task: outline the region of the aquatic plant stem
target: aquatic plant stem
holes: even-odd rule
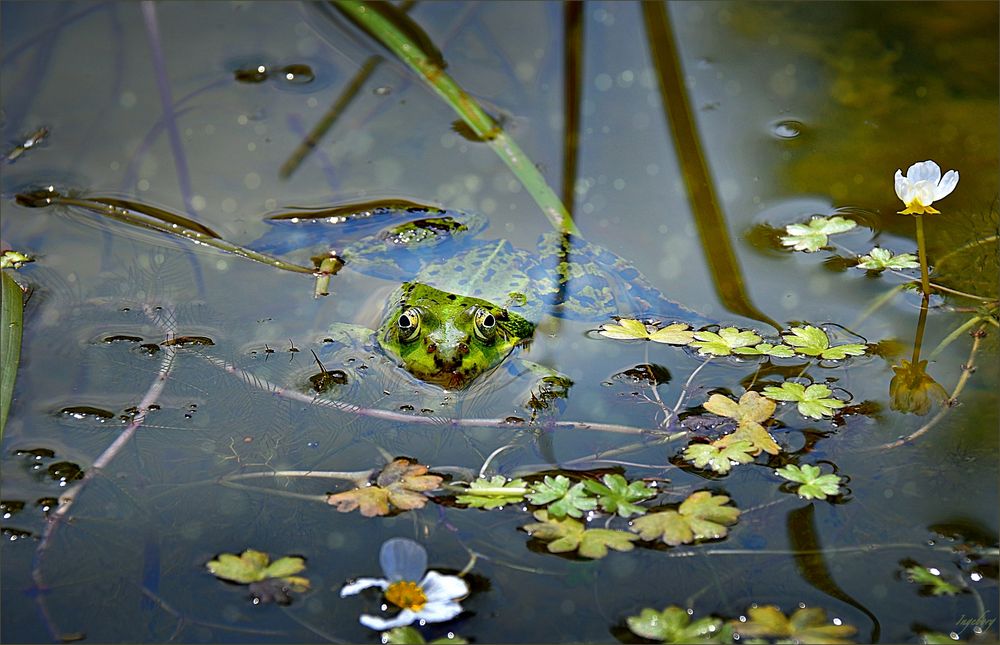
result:
[[[181,194],[188,213],[194,214],[193,197],[186,157],[174,111],[174,104],[159,35],[155,3],[150,0],[144,0],[140,5],[149,40],[153,65],[169,142],[172,151]]]
[[[129,424],[115,440],[103,451],[86,471],[84,477],[60,497],[58,507],[48,515],[46,524],[33,557],[32,570],[32,579],[38,591],[35,597],[53,639],[65,641],[64,635],[59,632],[49,613],[45,601],[46,589],[42,569],[45,554],[57,529],[66,518],[75,501],[88,483],[100,475],[102,470],[111,462],[131,439],[144,422],[150,407],[158,400],[164,389],[174,363],[177,348],[165,345],[162,349],[164,353],[156,377],[137,407],[138,411]],[[148,318],[155,320],[162,315],[154,311],[153,306],[143,307]],[[172,336],[175,330],[170,326],[164,330],[168,336]]]
[[[975,369],[974,361],[982,340],[985,335],[985,324],[972,333],[973,341],[967,361],[962,366],[962,371],[954,389],[949,396],[949,400],[943,405],[936,415],[920,428],[912,433],[895,441],[863,450],[863,452],[897,448],[915,440],[926,433],[945,417],[955,404],[958,398]]]
[[[918,246],[918,256],[921,272],[921,278],[922,292],[927,299],[931,293],[930,289],[926,245],[923,222],[923,218],[919,215],[915,216],[916,224],[916,234]]]
[[[228,374],[241,379],[248,384],[280,397],[298,401],[323,408],[329,408],[348,414],[410,424],[455,427],[485,427],[502,428],[539,427],[544,430],[564,430],[589,431],[657,437],[674,436],[640,427],[596,422],[572,421],[551,421],[540,424],[512,424],[507,419],[491,418],[459,418],[420,416],[395,411],[364,407],[355,404],[329,399],[321,398],[278,386],[222,359],[195,352],[198,357]]]
[[[922,344],[922,340],[925,328],[929,302],[929,294],[925,292],[922,297],[921,301],[920,312],[918,316],[918,322],[914,340],[911,364],[916,366],[920,357],[920,352]]]
[[[523,185],[556,230],[565,233],[580,234],[578,229],[563,204],[534,164],[497,122],[481,108],[477,102],[456,83],[439,64],[430,58],[421,47],[381,12],[377,5],[369,5],[358,0],[335,0],[334,4],[391,51],[412,70],[451,107],[473,132],[496,152]]]

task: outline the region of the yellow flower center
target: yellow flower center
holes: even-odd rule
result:
[[[418,611],[426,604],[427,600],[425,593],[417,583],[410,581],[399,581],[391,584],[386,590],[385,596],[388,601],[403,609],[408,609],[414,611]]]

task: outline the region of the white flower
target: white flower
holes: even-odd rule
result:
[[[468,585],[461,578],[426,570],[427,558],[426,550],[419,544],[406,538],[394,538],[383,543],[380,552],[380,563],[386,578],[360,578],[344,586],[340,593],[341,597],[358,594],[363,589],[374,587],[382,588],[386,601],[402,609],[397,615],[387,619],[364,614],[360,616],[360,622],[367,627],[380,631],[411,624],[416,621],[429,622],[444,622],[457,616],[462,610],[458,601],[469,593]]]
[[[908,169],[905,178],[898,168],[894,178],[896,195],[902,200],[906,207],[900,214],[936,214],[940,212],[931,207],[932,203],[945,197],[954,190],[959,180],[959,172],[950,169],[942,178],[940,167],[934,161],[929,160],[913,164]]]

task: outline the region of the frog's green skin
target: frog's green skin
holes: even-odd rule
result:
[[[534,332],[534,324],[514,312],[483,299],[446,292],[418,282],[405,282],[394,294],[387,308],[383,322],[377,332],[378,343],[385,352],[399,360],[404,367],[417,378],[450,389],[463,389],[478,376],[501,363],[515,347],[529,342]]]
[[[388,279],[405,280],[389,300],[375,338],[382,351],[419,379],[449,389],[465,389],[481,375],[500,365],[515,348],[529,343],[536,323],[545,314],[587,320],[606,320],[615,315],[647,315],[688,322],[703,322],[697,315],[664,298],[630,263],[614,253],[573,236],[550,233],[540,239],[536,254],[514,247],[506,240],[477,240],[474,235],[485,227],[485,220],[477,216],[436,209],[420,209],[419,216],[358,240],[338,253],[350,269]],[[282,249],[273,244],[261,248],[271,252]]]

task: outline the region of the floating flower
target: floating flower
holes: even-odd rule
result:
[[[956,170],[950,170],[942,177],[940,167],[934,161],[928,160],[913,164],[908,169],[905,178],[899,168],[895,174],[895,192],[907,207],[899,214],[936,214],[940,212],[931,207],[932,203],[941,199],[950,194],[956,188],[960,176]]]
[[[416,621],[427,622],[444,622],[457,616],[462,610],[458,600],[466,596],[469,590],[465,581],[460,578],[426,570],[427,558],[426,550],[417,542],[404,538],[394,538],[383,543],[380,552],[380,563],[386,578],[360,578],[344,586],[340,593],[341,597],[354,595],[367,588],[378,587],[384,591],[384,599],[402,611],[388,619],[362,614],[359,621],[367,627],[380,631],[411,624]]]

